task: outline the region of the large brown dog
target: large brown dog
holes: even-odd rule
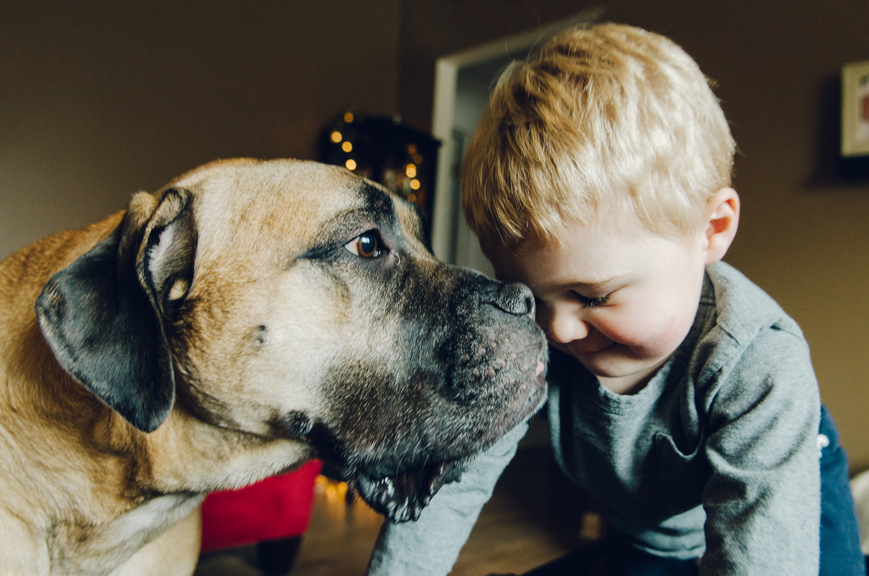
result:
[[[526,287],[499,283],[435,260],[425,247],[417,212],[379,187],[342,169],[305,162],[239,160],[209,164],[185,175],[155,194],[138,193],[125,211],[79,231],[60,233],[24,248],[0,264],[0,571],[3,575],[182,574],[192,572],[198,552],[198,506],[206,492],[246,484],[289,469],[312,457],[322,458],[344,474],[370,504],[397,522],[414,518],[443,483],[458,478],[463,462],[492,444],[536,409],[544,396],[545,339],[533,323],[533,299]]]

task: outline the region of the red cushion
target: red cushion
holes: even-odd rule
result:
[[[269,478],[240,489],[215,492],[208,495],[202,505],[202,552],[234,547],[265,540],[275,540],[303,534],[307,529],[310,519],[313,502],[315,480],[321,469],[321,462],[315,460],[290,473]]]

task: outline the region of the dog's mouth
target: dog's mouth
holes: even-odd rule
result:
[[[383,400],[374,395],[338,397],[339,401],[331,402],[333,413],[327,418],[314,422],[304,436],[316,447],[318,456],[334,468],[335,477],[343,479],[371,508],[393,523],[415,521],[445,484],[459,481],[468,465],[507,433],[540,409],[546,398],[545,370],[547,357],[544,349],[535,360],[513,369],[496,367],[491,377],[480,368],[482,382],[470,382],[471,390],[464,402],[454,401],[439,390],[424,389],[419,394],[407,394],[405,413],[412,411],[413,418],[399,418],[382,407]],[[369,386],[375,390],[394,390],[391,381],[381,386]],[[338,382],[352,381],[355,376],[338,373]],[[359,414],[377,414],[376,418],[358,417]]]
[[[442,487],[446,484],[460,481],[468,462],[474,455],[470,455],[463,459],[451,460],[426,465],[421,469],[406,471],[391,475],[376,472],[372,475],[358,469],[347,476],[347,482],[373,510],[384,515],[390,522],[399,523],[418,520],[423,510]],[[545,399],[545,364],[539,360],[535,370],[537,389],[528,399],[524,410],[518,411],[513,416],[526,417],[539,409]],[[507,428],[518,423],[513,421]]]
[[[444,484],[460,480],[465,464],[460,461],[451,461],[427,466],[420,470],[402,473],[395,476],[376,478],[362,474],[355,475],[347,482],[371,508],[382,514],[392,522],[397,523],[417,520],[423,510]]]

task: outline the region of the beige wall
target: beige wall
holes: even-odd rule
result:
[[[399,111],[410,124],[429,130],[435,58],[578,13],[599,4],[585,0],[473,0],[465,2],[404,0],[266,1],[249,3],[157,0],[146,7],[121,9],[110,3],[82,0],[72,3],[52,2],[4,3],[0,20],[0,258],[34,239],[58,229],[79,226],[121,208],[134,190],[155,188],[185,170],[212,159],[237,155],[315,157],[315,136],[336,112],[348,106],[386,115]],[[869,59],[869,5],[863,0],[780,0],[720,2],[617,0],[607,3],[609,18],[665,33],[684,46],[720,85],[718,92],[740,147],[735,183],[745,207],[739,236],[727,259],[765,288],[802,324],[811,345],[824,401],[833,409],[855,469],[869,468],[869,303],[869,184],[841,179],[834,170],[837,144],[837,79],[842,63]]]
[[[132,192],[155,189],[185,171],[215,158],[239,156],[315,158],[317,133],[344,108],[353,107],[390,116],[397,111],[398,31],[400,0],[331,0],[323,3],[298,0],[265,0],[256,2],[165,0],[132,3],[79,0],[72,2],[4,2],[0,12],[0,258],[48,233],[89,223],[124,207]]]
[[[739,234],[727,258],[767,291],[801,324],[810,344],[824,402],[831,408],[851,457],[852,469],[869,468],[869,231],[869,179],[854,183],[837,175],[835,167],[838,144],[838,76],[842,63],[869,59],[869,4],[863,0],[820,2],[816,0],[737,0],[726,2],[616,0],[606,3],[607,19],[637,25],[670,36],[694,56],[705,73],[719,82],[718,92],[741,152],[736,161],[735,185],[743,199],[743,216]],[[478,0],[474,2],[406,2],[402,18],[401,107],[406,119],[426,128],[430,122],[433,59],[564,17],[604,3],[568,1],[513,2],[506,0]]]

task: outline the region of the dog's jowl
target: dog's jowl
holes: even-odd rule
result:
[[[17,251],[0,265],[0,575],[190,574],[198,556],[198,506],[207,491],[241,486],[320,457],[343,475],[370,505],[394,521],[414,520],[443,483],[459,479],[464,464],[536,411],[544,396],[545,339],[533,322],[533,298],[526,286],[500,283],[435,260],[425,245],[417,211],[382,188],[342,169],[307,162],[238,160],[209,164],[180,177],[155,194],[135,194],[127,210],[81,230],[57,234]]]

